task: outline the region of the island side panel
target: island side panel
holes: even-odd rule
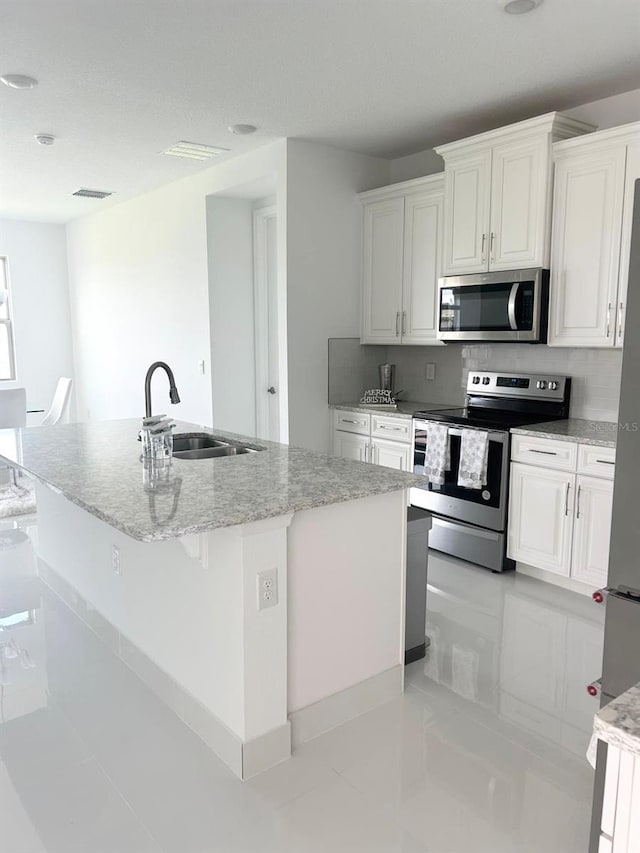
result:
[[[385,673],[393,676],[385,681],[393,692],[402,692],[403,685],[407,491],[390,493],[296,513],[289,529],[288,548],[288,709],[290,715]]]
[[[240,745],[283,727],[283,743],[288,730],[286,702],[286,535],[291,515],[175,540],[143,543],[126,536],[43,486],[38,488],[39,558],[122,634],[116,650],[190,725],[198,713],[192,701],[189,712],[183,713],[184,692],[227,728]],[[283,594],[282,604],[267,611],[257,612],[256,572],[276,567]],[[136,648],[181,688],[181,696],[164,695],[146,675]],[[113,571],[112,546],[119,548],[120,574]]]

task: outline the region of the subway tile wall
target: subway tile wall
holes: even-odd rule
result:
[[[622,352],[617,350],[581,349],[550,347],[543,345],[483,344],[462,347],[462,387],[466,387],[468,371],[476,369],[498,371],[553,373],[570,376],[572,381],[570,417],[599,420],[616,421],[618,416],[622,358]]]
[[[358,338],[333,338],[328,341],[329,348],[328,403],[332,404],[358,401],[366,389],[377,387],[379,383],[378,365],[387,362],[396,364],[396,390],[403,391],[402,398],[409,401],[460,404],[465,399],[460,380],[462,368],[461,347],[457,345],[416,347],[361,345]],[[426,380],[426,367],[428,363],[435,364],[435,380]]]
[[[402,398],[408,400],[435,403],[449,403],[455,406],[463,404],[465,394],[460,382],[462,367],[462,346],[457,344],[449,344],[440,346],[388,346],[387,351],[387,361],[396,364],[396,387],[403,390]],[[426,379],[427,364],[435,364],[435,380]]]
[[[414,347],[361,345],[358,338],[333,338],[328,341],[329,352],[328,400],[329,404],[358,401],[365,390],[378,385],[378,365],[387,361],[396,364],[396,389],[405,391],[402,396],[406,401],[461,404],[464,399],[468,371],[478,369],[523,372],[555,373],[572,377],[571,417],[615,421],[618,415],[622,352],[617,350],[577,349],[533,345],[491,344]],[[426,365],[435,364],[435,380],[426,380]]]
[[[378,364],[386,362],[387,348],[383,346],[361,345],[359,338],[329,338],[328,343],[328,404],[335,404],[358,401],[366,389],[376,387],[378,383]]]

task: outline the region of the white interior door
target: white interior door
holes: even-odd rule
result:
[[[278,299],[277,276],[278,269],[277,248],[277,219],[275,206],[257,208],[254,212],[254,294],[255,316],[256,386],[256,432],[258,437],[274,441],[280,441],[279,380],[278,318]]]

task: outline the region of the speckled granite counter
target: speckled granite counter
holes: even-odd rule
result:
[[[602,708],[594,717],[594,734],[600,739],[620,749],[640,756],[640,684],[637,684]]]
[[[171,482],[156,494],[171,505],[171,494],[176,508],[170,520],[158,521],[153,504],[153,495],[144,489],[140,442],[136,440],[140,422],[133,419],[0,431],[0,458],[20,468],[85,510],[135,539],[143,541],[164,540],[282,515],[293,512],[400,490],[412,486],[421,479],[415,475],[318,453],[290,446],[268,442],[179,422],[176,432],[206,431],[233,441],[264,448],[261,452],[215,459],[183,460],[174,458]]]
[[[552,438],[558,440],[570,441],[599,446],[616,447],[618,424],[614,422],[585,420],[570,418],[570,419],[548,422],[515,428],[511,428],[511,433],[531,436]]]
[[[392,417],[411,418],[415,412],[422,411],[437,411],[456,407],[455,403],[432,403],[408,401],[398,401],[398,409],[376,407],[356,402],[348,402],[337,404],[329,404],[330,408],[334,409],[352,411],[362,411]]]

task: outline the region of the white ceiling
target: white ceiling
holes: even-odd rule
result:
[[[39,78],[38,89],[17,92],[0,85],[0,215],[62,223],[212,165],[157,155],[180,139],[232,148],[231,157],[278,137],[297,137],[391,158],[552,109],[569,107],[637,87],[640,77],[639,0],[547,0],[529,16],[507,16],[502,10],[500,0],[0,0],[0,73],[25,73]],[[79,186],[116,191],[114,198],[103,202],[70,197]],[[225,128],[235,122],[249,122],[261,128],[253,137],[232,137]],[[59,137],[52,149],[37,145],[32,136],[47,131]]]

